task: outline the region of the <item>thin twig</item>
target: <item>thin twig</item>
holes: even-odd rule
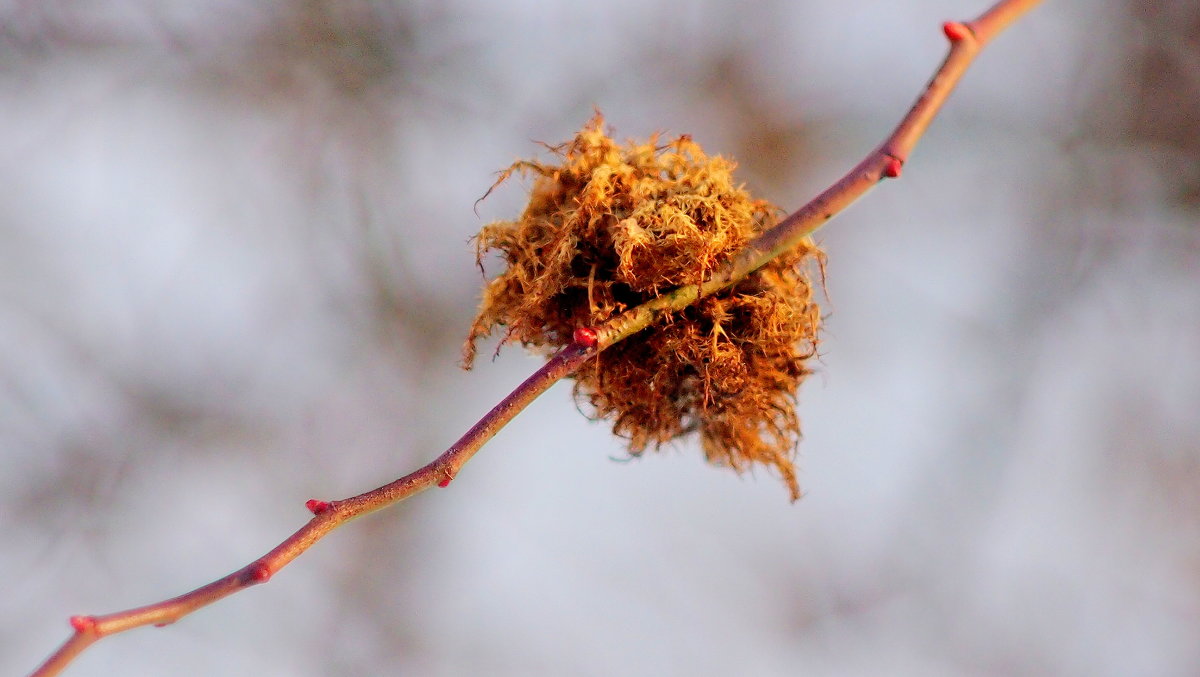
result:
[[[653,324],[659,316],[677,311],[701,298],[736,283],[784,251],[794,247],[846,208],[883,179],[898,177],[912,150],[982,47],[1012,22],[1038,4],[1042,0],[1002,0],[977,19],[968,23],[946,22],[942,28],[951,44],[947,56],[910,110],[884,142],[844,176],[816,197],[759,237],[729,263],[702,284],[681,287],[627,311],[611,321],[600,330],[600,344],[603,349]]]
[[[682,287],[630,310],[595,330],[580,328],[573,341],[502,400],[442,455],[414,472],[381,487],[344,500],[307,502],[315,517],[270,552],[233,573],[180,596],[138,608],[97,616],[76,616],[69,619],[76,632],[31,675],[41,677],[59,674],[79,653],[103,637],[146,625],[164,626],[242,589],[264,582],[331,531],[357,517],[391,506],[434,485],[446,487],[466,462],[511,419],[558,380],[575,372],[590,356],[647,327],[663,314],[673,312],[739,281],[782,252],[791,249],[884,178],[897,178],[905,161],[948,96],[982,47],[1011,23],[1038,4],[1041,0],[1002,0],[977,19],[967,24],[948,22],[942,27],[951,44],[949,53],[912,108],[888,138],[853,169],[817,197],[766,232],[705,283]]]
[[[506,424],[537,397],[559,380],[578,369],[596,350],[596,342],[585,338],[584,342],[572,344],[559,352],[495,406],[444,453],[425,466],[384,486],[344,500],[329,502],[312,500],[307,505],[315,515],[309,522],[265,555],[242,568],[219,579],[182,595],[146,606],[99,616],[74,616],[69,620],[76,633],[31,674],[35,677],[56,675],[87,647],[103,637],[146,625],[164,626],[238,591],[264,582],[331,531],[355,518],[392,505],[433,486],[446,487],[465,463]]]

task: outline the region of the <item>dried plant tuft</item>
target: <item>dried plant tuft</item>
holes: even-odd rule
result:
[[[504,338],[548,353],[571,343],[576,328],[598,326],[624,311],[678,286],[702,282],[765,229],[775,224],[778,210],[766,201],[752,199],[732,178],[733,162],[707,154],[686,135],[660,146],[657,138],[621,146],[607,135],[599,112],[571,141],[550,148],[558,162],[519,161],[500,173],[497,186],[516,172],[536,176],[528,205],[519,219],[486,225],[477,236],[478,262],[492,249],[502,254],[507,268],[488,284],[464,348],[464,366],[472,365],[476,341],[498,326],[506,327]],[[576,397],[601,418],[614,420],[613,432],[628,439],[630,453],[635,456],[694,430],[699,433],[706,458],[741,472],[757,462],[776,468],[795,499],[800,496],[793,460],[800,433],[794,398],[818,344],[819,310],[806,269],[823,258],[816,246],[807,243],[778,257],[734,286],[700,301],[611,347],[574,374]]]

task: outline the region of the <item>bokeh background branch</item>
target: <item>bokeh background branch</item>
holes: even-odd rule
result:
[[[284,573],[310,594],[260,586],[163,633],[138,633],[85,654],[72,674],[367,674],[398,665],[415,674],[621,671],[633,654],[653,674],[790,673],[801,662],[817,673],[993,670],[1077,674],[1192,674],[1196,667],[1197,440],[1197,285],[1195,58],[1199,23],[1193,2],[1080,2],[1053,2],[987,51],[904,173],[907,185],[856,206],[823,244],[836,251],[824,374],[805,395],[807,428],[803,510],[793,510],[764,487],[704,468],[690,452],[613,465],[621,447],[546,396],[499,437],[456,490],[362,522]],[[447,270],[479,223],[469,209],[489,181],[467,182],[528,153],[526,138],[565,139],[597,103],[630,135],[644,136],[667,121],[742,160],[754,191],[780,201],[811,193],[873,143],[924,80],[942,48],[930,31],[962,8],[941,3],[761,3],[760,15],[731,17],[725,3],[609,3],[573,10],[453,2],[403,7],[369,2],[227,3],[205,17],[147,1],[103,9],[38,2],[1,8],[3,221],[0,225],[0,406],[2,562],[14,582],[0,602],[0,671],[20,674],[60,637],[63,609],[117,608],[131,599],[156,599],[238,564],[296,520],[298,501],[353,492],[390,467],[401,475],[537,364],[514,353],[472,376],[450,370],[479,282],[471,269]],[[481,206],[484,219],[511,214],[519,197],[500,195]],[[527,441],[561,439],[561,454]],[[179,553],[167,568],[156,553]]]

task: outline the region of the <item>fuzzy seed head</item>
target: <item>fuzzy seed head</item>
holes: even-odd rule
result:
[[[484,289],[483,300],[464,347],[464,365],[472,364],[477,340],[503,325],[505,342],[516,341],[547,354],[580,339],[576,328],[600,326],[620,313],[679,286],[701,283],[777,219],[778,208],[752,197],[732,179],[733,162],[707,154],[686,135],[662,145],[655,136],[645,143],[618,144],[605,133],[603,119],[598,113],[573,140],[552,148],[554,162],[519,161],[501,173],[497,185],[516,172],[535,176],[528,206],[517,220],[490,223],[476,237],[479,262],[492,250],[502,255],[506,268]],[[632,456],[695,431],[708,460],[740,471],[762,463],[779,472],[795,500],[799,495],[793,460],[800,431],[794,407],[797,388],[809,371],[805,363],[816,353],[819,312],[806,269],[823,258],[816,246],[806,243],[778,257],[731,288],[709,297],[610,347],[575,373],[575,396],[595,417],[612,420],[614,432],[627,439]]]

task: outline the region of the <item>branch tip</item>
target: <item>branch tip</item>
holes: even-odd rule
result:
[[[960,22],[950,21],[943,23],[942,29],[949,42],[956,43],[962,41],[973,35],[970,27]]]
[[[315,515],[320,515],[330,510],[332,506],[329,502],[316,499],[311,499],[305,502],[306,508]]]

